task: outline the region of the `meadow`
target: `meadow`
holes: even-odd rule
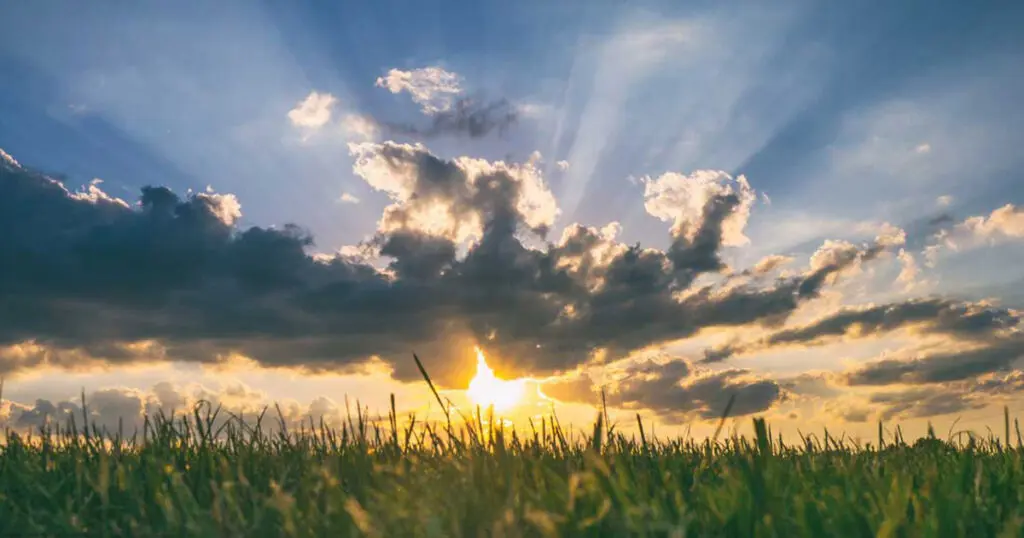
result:
[[[628,435],[598,412],[593,428],[582,434],[562,427],[553,415],[523,431],[506,428],[479,411],[441,423],[416,421],[393,411],[378,420],[359,409],[338,427],[312,423],[291,432],[271,411],[258,417],[239,417],[201,404],[185,413],[152,415],[135,435],[107,431],[73,416],[28,435],[8,431],[0,452],[0,536],[401,536],[652,536],[871,537],[1024,536],[1024,454],[1018,430],[1013,444],[1008,412],[1004,437],[964,434],[906,442],[899,433],[861,444],[825,433],[788,446],[760,419],[753,419],[753,436],[719,435],[709,439],[653,439],[638,416]]]

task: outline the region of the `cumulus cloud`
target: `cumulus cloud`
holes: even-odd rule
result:
[[[886,222],[881,225],[876,238],[876,242],[881,245],[889,247],[896,247],[904,245],[906,242],[906,233],[903,229]]]
[[[722,222],[720,237],[722,244],[729,246],[740,246],[749,242],[744,232],[756,195],[744,176],[734,178],[723,171],[701,170],[690,175],[668,172],[655,179],[648,177],[643,178],[645,207],[649,214],[667,222],[671,222],[673,234],[688,237],[691,241],[698,230],[699,219],[709,202],[718,199],[730,205],[729,217]]]
[[[315,129],[321,128],[331,120],[333,108],[337,101],[335,97],[328,93],[321,93],[313,90],[307,97],[298,103],[293,109],[288,112],[288,117],[294,126]]]
[[[986,240],[1009,238],[1019,239],[1024,237],[1024,210],[1012,204],[1007,204],[991,212],[988,216],[977,216],[969,218],[957,227],[957,231],[961,231],[979,239]]]
[[[1024,239],[1024,210],[1012,204],[1007,204],[994,210],[987,215],[972,216],[949,228],[944,228],[935,234],[932,243],[924,249],[928,266],[934,266],[943,250],[962,251],[987,245],[995,245],[1002,242]],[[948,220],[944,220],[939,224],[945,224]]]
[[[385,233],[403,231],[443,237],[460,243],[468,239],[480,239],[488,221],[502,220],[510,227],[520,222],[541,235],[553,224],[558,211],[555,200],[532,161],[521,165],[463,157],[450,161],[444,161],[429,153],[424,146],[387,142],[382,144],[359,144],[350,146],[355,162],[353,171],[375,189],[386,193],[395,203],[386,208],[380,223],[380,232]]]
[[[360,203],[361,200],[357,197],[351,194],[346,192],[340,196],[339,201],[343,203],[356,204]]]
[[[462,94],[461,77],[440,67],[431,66],[405,71],[398,69],[392,69],[384,76],[376,79],[376,86],[385,88],[395,95],[406,91],[415,103],[420,105],[424,114],[431,115],[447,111],[451,109],[457,95]]]
[[[570,165],[569,161],[565,160],[560,160],[556,162],[556,165],[557,169],[561,171],[565,171],[569,169]]]
[[[392,69],[383,77],[377,79],[376,86],[388,89],[393,94],[407,92],[415,103],[420,105],[423,113],[431,118],[429,125],[422,126],[409,122],[384,122],[381,126],[391,133],[426,138],[432,138],[444,135],[465,135],[476,138],[485,136],[492,132],[503,133],[518,120],[520,109],[506,99],[488,100],[481,96],[471,97],[465,95],[458,75],[438,67],[426,67],[409,71]]]
[[[391,198],[374,238],[363,246],[389,263],[383,272],[354,256],[308,253],[314,239],[297,226],[240,228],[237,200],[207,192],[180,197],[162,186],[143,188],[138,204],[121,204],[106,196],[74,196],[58,182],[16,166],[0,167],[0,227],[13,233],[0,234],[0,257],[17,262],[0,265],[0,298],[8,308],[0,323],[0,372],[47,364],[72,367],[92,364],[168,360],[215,362],[243,355],[265,366],[292,366],[318,371],[356,371],[372,357],[391,367],[399,380],[419,376],[408,355],[416,350],[441,384],[463,380],[475,344],[510,372],[546,375],[570,371],[600,355],[610,361],[640,350],[693,336],[705,328],[779,324],[836,278],[884,250],[880,245],[831,244],[808,268],[770,281],[698,285],[700,275],[722,273],[721,248],[746,222],[746,181],[719,179],[701,195],[692,215],[662,207],[672,226],[667,250],[619,243],[617,223],[602,228],[570,225],[556,241],[546,237],[558,209],[535,165],[467,158],[441,159],[422,145],[352,144],[356,175]]]

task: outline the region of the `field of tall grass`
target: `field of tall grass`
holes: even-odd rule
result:
[[[8,431],[0,452],[0,536],[382,536],[596,536],[947,537],[1024,537],[1024,452],[1019,437],[1011,445],[1008,413],[1005,439],[964,435],[942,441],[933,435],[909,445],[898,435],[861,445],[828,436],[807,438],[791,447],[773,434],[763,420],[753,419],[753,437],[727,436],[704,440],[651,439],[638,415],[635,433],[623,434],[599,412],[593,428],[585,433],[566,431],[553,416],[521,431],[504,427],[481,412],[439,423],[416,422],[392,412],[379,421],[359,409],[337,428],[315,423],[291,432],[270,413],[250,420],[201,405],[185,413],[148,416],[142,431],[128,437],[70,419],[27,435]]]

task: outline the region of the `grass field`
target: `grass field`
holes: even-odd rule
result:
[[[137,436],[126,438],[72,421],[24,437],[9,431],[0,452],[0,536],[619,536],[742,536],[805,537],[1022,536],[1024,525],[1024,454],[1018,437],[1012,448],[1003,439],[961,436],[951,442],[930,438],[909,445],[897,437],[859,446],[824,436],[789,447],[773,435],[762,420],[754,420],[755,436],[692,440],[649,440],[638,417],[637,434],[624,435],[600,415],[587,435],[565,431],[553,417],[524,432],[493,426],[480,413],[445,424],[412,423],[393,414],[377,422],[359,411],[338,429],[315,424],[297,432],[274,426],[273,414],[247,421],[204,407],[187,414],[151,416]]]

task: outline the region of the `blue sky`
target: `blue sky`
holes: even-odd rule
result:
[[[382,211],[395,200],[354,169],[353,136],[342,128],[347,116],[378,123],[427,125],[430,120],[407,92],[394,93],[374,83],[393,69],[409,72],[432,66],[457,76],[463,93],[483,101],[505,99],[518,109],[518,121],[508,129],[474,138],[458,133],[426,138],[384,130],[369,141],[420,142],[441,159],[467,157],[525,163],[538,151],[537,168],[561,209],[546,239],[554,241],[571,222],[597,227],[619,221],[621,242],[668,248],[670,226],[645,207],[645,185],[664,174],[714,170],[745,177],[758,196],[745,227],[748,245],[723,248],[722,258],[737,271],[772,255],[792,256],[802,265],[828,240],[869,241],[889,226],[905,230],[905,240],[883,260],[841,282],[803,314],[807,320],[827,315],[829,308],[938,296],[959,300],[993,299],[1010,310],[1024,308],[1024,231],[1019,210],[1024,201],[1024,119],[1023,6],[1009,2],[858,2],[854,3],[664,2],[188,2],[164,3],[8,2],[0,28],[0,147],[24,165],[61,177],[72,192],[98,177],[106,194],[133,202],[145,185],[235,194],[243,209],[236,227],[300,224],[317,239],[311,252],[330,254],[377,233]],[[787,352],[775,362],[758,356],[736,359],[766,376],[838,367],[843,356],[866,360],[893,346],[887,339],[845,343],[825,361]],[[288,114],[313,92],[333,97],[329,120],[315,127],[298,125]],[[668,344],[669,354],[697,352],[718,336],[703,333],[700,338]],[[27,381],[9,385],[27,399],[39,388]],[[283,398],[270,377],[248,382]],[[135,388],[146,389],[152,379],[139,377]],[[98,388],[109,378],[82,379]]]

